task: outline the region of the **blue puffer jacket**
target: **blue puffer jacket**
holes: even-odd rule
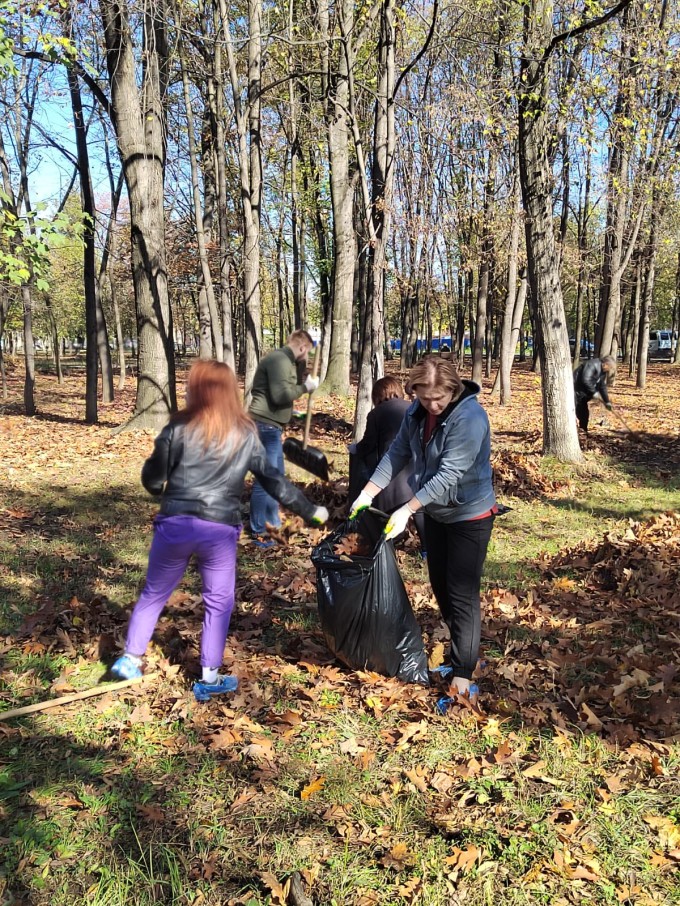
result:
[[[464,381],[465,388],[461,396],[447,407],[439,418],[427,445],[423,444],[424,430],[427,412],[417,400],[407,411],[398,434],[374,473],[371,480],[383,489],[410,459],[414,464],[414,473],[409,483],[428,516],[439,522],[451,523],[472,519],[485,513],[495,505],[490,458],[490,428],[487,415],[477,398],[481,387],[470,381]]]

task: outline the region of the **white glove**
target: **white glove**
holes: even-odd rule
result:
[[[311,393],[317,389],[319,385],[319,379],[310,375],[308,375],[303,383],[304,388],[307,393]]]
[[[362,510],[367,510],[373,502],[371,495],[366,493],[366,491],[362,491],[349,509],[349,519],[356,519],[359,514]]]
[[[384,532],[386,539],[392,539],[402,534],[405,530],[409,519],[413,514],[408,505],[404,505],[392,513],[386,526]]]
[[[329,512],[327,508],[321,506],[316,508],[313,515],[311,519],[311,523],[315,525],[322,525],[326,523],[329,517]]]
[[[349,515],[349,519],[352,520],[356,519],[360,512],[370,507],[373,501],[373,497],[368,494],[364,489],[359,495],[351,506]]]

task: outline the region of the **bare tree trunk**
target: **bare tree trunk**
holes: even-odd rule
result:
[[[299,165],[301,154],[300,142],[298,132],[299,101],[295,78],[292,74],[295,70],[295,61],[293,55],[296,13],[294,0],[289,0],[288,11],[288,33],[291,44],[289,50],[289,69],[291,76],[288,81],[290,131],[289,138],[290,149],[291,219],[292,267],[294,324],[296,329],[308,327],[305,262],[305,232],[306,222],[304,206],[300,204],[300,185],[301,177]]]
[[[477,302],[474,337],[472,348],[472,380],[481,386],[483,381],[484,367],[484,347],[486,336],[487,316],[490,288],[490,278],[494,253],[494,242],[491,223],[495,202],[496,172],[498,157],[494,142],[489,149],[487,164],[487,171],[484,188],[484,193],[479,272],[477,290]]]
[[[324,43],[322,67],[322,79],[326,101],[326,122],[328,134],[331,203],[333,214],[333,233],[334,247],[332,325],[328,363],[324,385],[328,391],[348,396],[350,392],[350,356],[355,258],[357,253],[356,240],[353,230],[353,205],[357,174],[356,168],[350,160],[350,131],[347,112],[349,105],[349,72],[354,63],[352,44],[352,0],[341,0],[336,11],[343,36],[335,71],[332,71],[330,21],[328,0],[321,0],[318,6],[319,29]]]
[[[115,181],[111,164],[108,139],[105,138],[104,146],[106,167],[109,182],[111,205],[108,218],[107,229],[97,278],[99,300],[103,300],[105,288],[108,285],[114,318],[114,327],[116,338],[119,369],[118,390],[124,390],[126,372],[124,341],[116,288],[112,272],[112,263],[115,259],[116,249],[116,235],[117,213],[124,183],[124,175],[122,169]]]
[[[328,259],[328,241],[326,229],[322,213],[320,180],[318,167],[314,150],[310,147],[309,156],[309,165],[305,170],[310,174],[312,185],[311,195],[313,199],[314,211],[313,216],[314,230],[316,237],[319,261],[318,267],[319,289],[319,298],[322,316],[321,335],[321,356],[319,374],[321,381],[325,382],[328,366],[332,328],[332,314],[333,306]]]
[[[549,59],[545,54],[551,44],[553,7],[552,0],[533,0],[524,7],[524,42],[520,72],[522,88],[519,98],[519,144],[520,178],[526,218],[526,240],[529,278],[537,325],[533,343],[538,341],[542,375],[543,427],[543,452],[566,461],[579,461],[582,456],[578,440],[568,335],[559,275],[559,262],[554,240],[552,194],[553,188],[548,149],[550,138],[547,116],[548,107]]]
[[[621,308],[621,283],[635,246],[646,206],[642,197],[637,199],[637,209],[633,218],[632,190],[629,184],[630,153],[634,135],[634,115],[631,110],[636,91],[637,73],[640,64],[636,50],[637,42],[635,4],[631,3],[623,12],[617,100],[613,120],[613,135],[608,176],[608,203],[604,253],[596,334],[596,350],[599,355],[610,354],[616,356],[621,342],[619,331]],[[633,224],[628,230],[627,245],[625,241],[629,220]]]
[[[35,352],[32,328],[32,303],[30,285],[23,283],[20,291],[23,319],[24,353],[25,368],[24,387],[24,400],[25,414],[32,417],[36,412],[34,391],[35,385]],[[19,211],[14,191],[10,177],[9,167],[2,135],[0,130],[0,174],[2,178],[2,186],[5,196],[4,203],[15,221],[17,220]],[[19,240],[13,235],[9,241],[10,248],[14,248]]]
[[[223,346],[222,327],[216,301],[208,257],[199,179],[199,172],[190,89],[185,56],[179,44],[179,57],[185,103],[192,188],[194,224],[199,255],[200,277],[199,299],[204,298],[208,313],[210,333],[210,347],[206,358],[211,358],[213,353],[217,361],[223,361]],[[199,300],[199,310],[201,305]]]
[[[132,269],[138,323],[138,377],[136,405],[132,425],[158,430],[165,424],[170,413],[176,409],[175,371],[172,318],[168,295],[164,219],[165,119],[165,93],[167,82],[167,16],[163,0],[159,0],[147,10],[143,32],[145,64],[141,88],[137,88],[137,69],[128,7],[126,0],[99,0],[103,24],[112,100],[112,114],[125,177],[130,208]]]
[[[589,276],[587,264],[588,250],[588,227],[590,215],[591,160],[590,145],[587,151],[585,180],[584,185],[584,194],[578,217],[578,239],[579,261],[576,313],[575,338],[575,346],[573,355],[572,366],[574,370],[579,364],[581,352],[584,301],[586,297],[589,280]]]
[[[222,332],[223,352],[222,359],[235,371],[235,352],[232,325],[233,315],[230,279],[229,232],[227,204],[226,152],[225,123],[226,119],[224,78],[222,50],[224,41],[224,29],[226,25],[221,16],[216,2],[214,8],[215,37],[212,78],[208,79],[208,97],[213,116],[215,132],[215,155],[217,179],[217,193],[220,263],[219,291],[222,316]]]
[[[8,388],[3,345],[2,341],[5,334],[5,327],[10,304],[10,298],[7,290],[7,286],[0,282],[0,379],[2,386],[2,396],[3,400],[7,400],[8,396]],[[0,171],[2,169],[1,153],[0,155]]]
[[[21,294],[23,314],[23,335],[25,372],[23,393],[25,414],[30,417],[36,415],[35,396],[35,350],[32,321],[32,304],[31,291],[29,285],[23,284],[21,288]]]
[[[676,272],[675,289],[675,299],[673,308],[672,331],[672,344],[675,340],[676,345],[673,355],[673,364],[680,365],[680,251],[678,254],[678,263]]]
[[[631,378],[635,374],[638,358],[638,341],[640,329],[642,300],[642,281],[641,256],[637,252],[634,271],[635,273],[635,279],[632,291],[632,298],[631,303],[633,323],[633,330],[630,345],[630,351],[628,363],[628,373]]]
[[[367,194],[366,173],[362,160],[361,147],[356,141],[357,133],[356,115],[351,117],[366,209],[366,219],[370,240],[369,258],[370,262],[367,308],[368,315],[361,361],[353,438],[360,439],[365,432],[366,420],[371,408],[371,393],[373,382],[384,375],[383,337],[384,329],[384,269],[391,222],[394,179],[395,126],[394,115],[395,57],[394,0],[383,0],[380,18],[379,73],[375,112],[374,139],[372,161],[372,199],[369,207]],[[354,107],[352,91],[350,97],[350,111]]]
[[[56,376],[59,385],[62,385],[64,378],[61,357],[61,344],[59,336],[57,321],[55,317],[51,298],[46,294],[45,301],[48,316],[50,333],[52,343]]]
[[[261,0],[248,0],[249,27],[248,50],[248,97],[247,110],[243,111],[240,97],[238,73],[227,13],[226,0],[220,0],[220,13],[224,25],[226,46],[238,137],[238,151],[244,233],[243,276],[244,307],[243,336],[245,403],[249,404],[252,381],[260,356],[262,330],[261,323],[261,297],[259,276],[260,260],[259,246],[262,188],[261,135],[260,106],[262,34],[262,11]]]
[[[513,218],[510,237],[510,247],[508,257],[508,268],[507,291],[503,320],[499,370],[498,374],[500,386],[500,405],[506,405],[510,403],[512,394],[510,376],[512,366],[514,359],[517,337],[513,328],[515,319],[513,315],[517,306],[517,282],[519,245],[521,225],[521,217],[520,194],[517,175],[516,174],[514,192]]]
[[[658,250],[658,217],[653,215],[650,219],[650,228],[649,237],[642,255],[643,286],[641,307],[642,313],[638,344],[638,365],[636,383],[637,389],[644,389],[646,385],[649,337],[650,317],[652,307],[655,278],[656,259]]]
[[[74,124],[82,210],[85,215],[83,246],[86,335],[86,368],[85,421],[90,424],[96,424],[98,420],[97,400],[98,380],[98,365],[101,361],[103,403],[113,402],[113,377],[107,331],[99,294],[99,283],[97,279],[95,242],[96,209],[92,184],[87,137],[79,80],[75,68],[68,66],[66,72]],[[71,32],[71,10],[68,5],[62,12],[62,23],[65,36],[69,37]]]

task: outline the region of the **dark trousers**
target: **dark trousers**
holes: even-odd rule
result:
[[[587,433],[588,429],[589,419],[590,414],[588,405],[590,397],[582,394],[576,394],[575,400],[576,402],[576,414],[579,425],[583,431]]]
[[[477,662],[481,630],[480,595],[481,575],[494,522],[494,515],[483,519],[446,524],[434,520],[426,514],[425,527],[428,571],[432,588],[443,618],[450,631],[451,639],[451,664],[455,676],[471,679]]]

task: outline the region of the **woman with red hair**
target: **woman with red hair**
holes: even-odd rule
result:
[[[219,674],[234,601],[237,541],[241,530],[241,497],[247,472],[251,471],[274,498],[307,521],[320,526],[329,518],[326,508],[313,506],[283,475],[268,464],[253,421],[242,407],[235,375],[226,364],[203,360],[194,364],[189,374],[186,407],[175,415],[155,440],[154,450],[142,468],[142,483],[148,492],[160,498],[160,512],[156,517],[145,586],[130,618],[124,654],[112,665],[111,673],[122,680],[142,676],[142,660],[162,610],[185,573],[190,557],[195,554],[202,583],[204,614],[200,658],[202,678],[193,688],[198,701],[237,688],[237,679]]]

